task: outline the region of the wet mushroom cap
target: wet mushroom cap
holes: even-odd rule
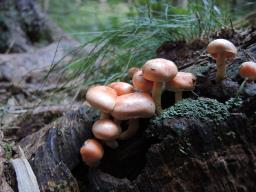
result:
[[[118,96],[130,93],[133,93],[134,91],[133,86],[131,84],[124,82],[114,82],[108,85],[108,86],[115,90]]]
[[[85,141],[83,146],[81,147],[80,152],[81,155],[84,162],[89,166],[93,166],[97,164],[102,158],[104,154],[104,150],[102,146],[97,140],[93,139],[89,139]]]
[[[247,78],[251,80],[256,80],[256,63],[254,62],[248,61],[250,62],[245,62],[241,64],[239,71],[239,73],[243,78]]]
[[[109,141],[117,139],[120,135],[122,130],[121,129],[116,123],[109,119],[102,119],[95,122],[92,128],[93,135],[98,139],[100,139],[104,141]]]
[[[153,86],[153,82],[145,79],[143,76],[143,74],[142,70],[137,70],[139,71],[135,72],[132,78],[132,81],[134,88],[139,90],[147,92],[152,90]]]
[[[96,86],[89,88],[89,90],[87,91],[86,98],[87,102],[92,106],[106,113],[107,113],[111,112],[114,108],[116,102],[117,94],[115,90],[107,86]]]
[[[152,98],[149,94],[143,93],[129,93],[131,94],[122,95],[117,98],[115,107],[112,113],[113,117],[119,120],[126,120],[136,118],[148,118],[153,116],[155,112],[155,106],[154,102]]]
[[[196,78],[192,73],[182,72],[178,72],[176,76],[173,79],[166,83],[166,87],[168,90],[175,91],[186,91],[193,90],[195,87],[196,82]]]
[[[210,55],[215,59],[217,59],[218,58],[220,53],[223,53],[225,57],[225,58],[229,59],[234,58],[237,53],[237,50],[233,43],[227,40],[223,39],[216,39],[208,44],[207,50]]]
[[[152,59],[147,61],[143,66],[142,69],[143,73],[143,77],[148,80],[156,82],[165,82],[175,77],[178,71],[177,66],[171,61],[165,59],[159,58],[155,58],[157,59]]]

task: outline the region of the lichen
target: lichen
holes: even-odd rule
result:
[[[206,120],[210,120],[209,119],[214,121],[219,122],[226,119],[230,114],[228,110],[228,108],[225,104],[221,103],[214,99],[204,98],[200,97],[196,100],[190,99],[185,99],[170,107],[166,109],[158,116],[157,116],[151,120],[153,124],[157,124],[163,120],[166,119],[176,117],[184,117],[197,119],[202,121]]]
[[[243,102],[241,98],[239,97],[234,97],[236,98],[231,98],[227,101],[225,103],[226,107],[227,105],[228,110],[234,109],[235,108],[239,108],[242,104]]]

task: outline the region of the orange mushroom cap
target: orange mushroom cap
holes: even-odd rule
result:
[[[132,78],[132,81],[134,88],[145,92],[151,91],[153,87],[153,82],[145,79],[143,76],[143,74],[142,70],[137,70],[139,71],[135,72]]]
[[[118,96],[130,93],[133,93],[134,91],[133,86],[131,84],[124,82],[114,82],[108,85],[108,86],[115,90]]]
[[[114,140],[118,138],[122,131],[120,127],[115,123],[112,120],[108,119],[102,119],[95,122],[92,128],[93,135],[98,139],[100,139],[104,141],[109,141]]]
[[[223,39],[216,39],[208,44],[207,50],[210,55],[215,59],[217,59],[221,53],[223,53],[225,57],[225,58],[229,59],[234,58],[237,53],[237,50],[233,43],[227,40]]]
[[[166,87],[168,90],[175,91],[189,91],[194,89],[195,88],[196,78],[192,73],[182,72],[178,72],[176,76],[168,82],[166,83]]]
[[[140,70],[142,70],[136,67],[133,67],[129,69],[128,72],[128,77],[132,78],[134,74],[135,73]]]
[[[148,118],[154,115],[155,111],[155,105],[153,100],[149,94],[143,93],[132,93],[120,96],[117,98],[115,107],[112,113],[113,117],[119,120],[126,120],[134,118]]]
[[[115,90],[107,86],[96,86],[89,88],[89,90],[87,91],[86,98],[87,102],[94,107],[106,113],[107,113],[111,112],[114,108],[116,102],[117,94]]]
[[[251,61],[247,62],[245,62],[241,64],[239,71],[239,73],[242,77],[247,78],[251,80],[256,80],[256,63]]]
[[[92,167],[97,165],[103,157],[104,153],[104,150],[102,146],[97,140],[93,139],[89,139],[85,141],[83,146],[81,147],[80,152],[81,155],[83,160],[88,166]]]
[[[178,71],[177,66],[171,61],[165,59],[159,58],[155,58],[157,59],[152,59],[148,61],[143,65],[142,69],[143,73],[143,77],[148,80],[156,82],[166,82],[171,79],[175,77]]]

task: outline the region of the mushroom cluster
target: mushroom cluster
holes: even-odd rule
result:
[[[86,100],[89,105],[99,110],[100,110],[100,118],[92,125],[92,132],[95,139],[91,139],[87,140],[80,150],[83,161],[89,166],[97,166],[103,156],[104,152],[103,144],[114,149],[118,147],[118,143],[117,140],[125,140],[134,136],[139,128],[139,118],[150,118],[156,113],[160,113],[162,109],[161,106],[161,94],[164,89],[167,89],[175,92],[179,97],[176,102],[182,98],[182,91],[194,90],[196,77],[190,73],[178,72],[177,66],[171,61],[160,58],[148,60],[141,68],[133,68],[129,69],[128,74],[132,81],[132,85],[125,82],[114,82],[106,86],[102,85],[91,86],[88,90],[86,96]],[[128,128],[124,131],[121,126],[121,121],[128,121]]]
[[[114,82],[106,86],[100,85],[94,86],[88,89],[86,96],[87,103],[101,112],[100,118],[92,125],[92,132],[95,138],[96,139],[89,139],[85,142],[80,151],[83,161],[89,166],[97,166],[104,154],[103,144],[114,149],[118,147],[118,140],[125,140],[134,136],[139,128],[139,118],[151,118],[155,113],[158,114],[162,111],[161,102],[161,95],[163,90],[173,91],[175,94],[175,103],[181,101],[183,91],[191,91],[195,88],[196,78],[192,73],[184,72],[179,72],[177,67],[172,61],[161,58],[157,58],[149,60],[140,68],[133,67],[128,70],[128,75],[131,79],[132,85],[125,82]],[[210,42],[207,48],[208,53],[216,60],[217,67],[216,78],[217,83],[221,82],[225,77],[226,65],[226,60],[233,59],[237,53],[237,49],[230,41],[223,39],[217,39],[211,42]],[[241,65],[240,70],[240,75],[246,79],[244,80],[256,80],[256,63],[250,62],[246,62]],[[129,121],[127,130],[123,130],[121,121]]]
[[[153,100],[149,94],[143,93],[135,92],[134,88],[131,84],[124,82],[115,82],[106,86],[100,85],[94,86],[88,89],[86,96],[86,100],[89,105],[101,111],[100,118],[93,124],[92,128],[92,132],[95,138],[87,140],[80,150],[81,155],[84,162],[89,166],[97,166],[103,156],[104,152],[103,144],[104,144],[114,149],[118,147],[117,139],[128,139],[134,135],[139,127],[138,118],[149,118],[155,114],[155,105]],[[128,129],[122,132],[121,123],[122,120],[129,120],[129,124]]]
[[[181,100],[183,91],[191,91],[195,88],[196,78],[192,73],[182,72],[178,72],[178,69],[174,62],[165,59],[159,58],[155,58],[157,59],[152,59],[148,61],[143,65],[141,69],[135,68],[131,68],[128,75],[132,77],[132,81],[135,89],[142,92],[151,93],[156,106],[156,112],[157,114],[161,113],[162,109],[161,104],[161,95],[163,90],[169,90],[175,92],[175,103]]]

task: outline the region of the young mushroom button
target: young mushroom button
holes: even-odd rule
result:
[[[122,129],[121,131],[121,127],[111,120],[109,119],[100,119],[95,122],[92,128],[93,135],[98,139],[103,140],[108,146],[112,148],[116,148],[118,147],[118,143],[115,140],[120,136]]]
[[[96,86],[89,88],[89,90],[87,91],[86,98],[87,102],[92,106],[100,110],[101,110],[101,115],[100,119],[104,119],[109,117],[109,113],[112,112],[116,103],[117,94],[115,90],[107,86]]]
[[[140,70],[142,70],[136,67],[133,67],[129,69],[128,72],[128,77],[131,78],[133,77],[134,73],[135,73]]]
[[[251,61],[247,62],[245,62],[241,64],[239,71],[239,73],[242,77],[246,79],[253,80],[253,81],[256,80],[256,63]]]
[[[132,82],[135,89],[143,92],[151,92],[153,87],[153,82],[145,79],[143,76],[143,74],[142,70],[137,70],[139,71],[135,72],[132,78]]]
[[[104,154],[104,150],[102,146],[97,140],[93,139],[87,139],[84,144],[81,148],[80,151],[80,153],[84,162],[90,167],[94,167],[98,165]]]
[[[122,95],[117,98],[116,104],[113,113],[112,111],[112,115],[115,119],[122,120],[129,120],[129,126],[127,130],[122,133],[121,134],[119,138],[120,139],[127,139],[131,137],[136,133],[139,126],[138,118],[148,118],[153,116],[155,112],[155,105],[153,100],[150,95],[149,95],[145,93],[132,93],[130,94]]]
[[[153,82],[152,96],[154,101],[155,101],[157,114],[158,113],[160,113],[162,109],[161,106],[161,96],[163,85],[166,82],[170,80],[175,77],[178,71],[177,66],[171,61],[165,59],[159,58],[155,59],[153,59],[148,61],[143,65],[142,69],[143,73],[143,77],[148,80]]]
[[[108,86],[115,90],[118,96],[130,93],[133,93],[134,91],[133,86],[131,84],[124,82],[114,82],[108,85]]]
[[[240,77],[241,75],[244,79],[244,80],[240,86],[239,90],[238,91],[237,96],[239,96],[243,89],[245,84],[248,80],[252,80],[252,81],[256,80],[256,63],[255,63],[251,61],[247,61],[249,62],[245,62],[240,65],[239,71]]]
[[[227,59],[231,59],[235,57],[237,53],[237,50],[233,43],[230,42],[230,41],[223,39],[217,39],[211,42],[210,42],[207,48],[208,53],[216,60],[217,69],[216,76],[216,80],[217,82],[221,82],[224,79],[226,70],[226,65],[225,60]]]
[[[182,72],[178,72],[176,76],[173,79],[166,83],[166,89],[171,91],[175,92],[175,103],[181,100],[182,98],[182,92],[185,91],[190,91],[194,90],[196,82],[196,78],[192,73]]]

